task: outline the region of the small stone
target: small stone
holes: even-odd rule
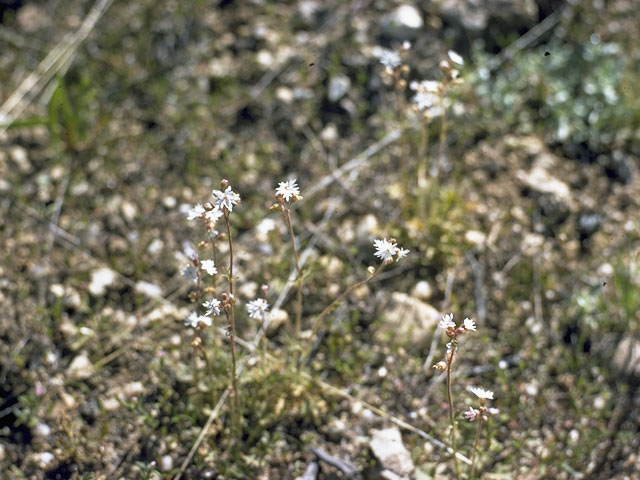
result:
[[[161,252],[164,246],[164,242],[161,239],[157,238],[151,242],[147,248],[147,253],[154,256]]]
[[[136,205],[131,202],[127,201],[123,201],[120,207],[122,213],[124,217],[128,222],[132,222],[138,214],[138,210]]]
[[[61,284],[51,284],[49,288],[49,292],[55,296],[56,298],[60,298],[64,296],[65,290],[63,285]]]
[[[103,296],[106,292],[106,288],[114,283],[116,279],[116,275],[114,271],[106,267],[104,267],[99,269],[92,272],[91,276],[91,280],[88,288],[91,294],[95,296]]]
[[[67,410],[72,410],[76,408],[77,407],[77,403],[75,398],[70,394],[63,390],[59,390],[59,395],[62,400],[64,405]]]
[[[80,380],[88,378],[94,374],[94,368],[86,352],[82,352],[82,353],[75,357],[71,363],[67,370],[67,375],[74,379]]]
[[[412,296],[416,297],[422,300],[426,300],[430,298],[433,294],[433,289],[427,280],[422,280],[417,282],[412,291]]]
[[[625,335],[618,344],[615,351],[612,362],[614,368],[618,374],[635,382],[640,382],[640,341],[634,338],[630,335]]]
[[[253,299],[257,296],[258,288],[258,283],[250,281],[248,282],[243,282],[241,286],[238,289],[238,294],[243,297],[249,299]]]
[[[326,144],[331,145],[335,143],[338,138],[338,131],[336,125],[330,122],[320,133],[320,137]]]
[[[272,335],[280,329],[283,325],[289,324],[289,314],[285,310],[277,308],[271,311],[269,318],[269,323],[267,329],[268,335]]]
[[[136,382],[131,382],[125,385],[123,389],[124,394],[129,397],[139,395],[143,393],[144,391],[144,387],[142,383],[138,381],[134,381]]]
[[[578,224],[577,229],[581,239],[584,240],[588,238],[594,234],[599,228],[602,222],[602,216],[598,214],[594,213],[582,213],[578,218]]]
[[[376,236],[379,230],[379,224],[377,218],[372,214],[367,214],[361,219],[356,228],[356,237],[359,244],[373,244],[373,240]],[[373,246],[371,246],[371,250],[373,251]]]
[[[441,315],[439,311],[429,304],[410,296],[403,292],[393,292],[388,304],[385,309],[385,320],[380,329],[379,335],[385,335],[392,334],[394,339],[405,339],[413,347],[420,347],[425,345],[430,339],[436,326],[440,320]]]
[[[16,19],[23,33],[32,34],[48,22],[49,17],[46,11],[41,7],[37,5],[29,3],[20,8],[17,13]]]
[[[470,230],[465,233],[465,240],[470,243],[477,246],[484,244],[486,238],[485,234],[479,231],[474,230]]]
[[[41,469],[45,470],[49,468],[51,463],[54,461],[55,457],[53,453],[49,452],[44,452],[35,454],[34,459],[36,463]]]
[[[28,158],[27,150],[23,147],[18,145],[14,145],[9,148],[9,157],[17,166],[19,170],[23,173],[27,173],[31,171],[32,167],[30,162]]]
[[[169,455],[165,455],[161,457],[159,464],[160,470],[164,472],[167,472],[173,469],[174,463],[173,458]]]
[[[51,429],[47,424],[43,423],[39,423],[34,427],[33,431],[34,435],[35,435],[39,437],[44,438],[49,436],[51,432]]]
[[[151,298],[162,298],[162,288],[156,285],[149,282],[143,281],[138,281],[135,286],[135,291],[144,295]]]
[[[351,86],[351,82],[349,77],[342,75],[338,75],[331,78],[329,82],[328,89],[328,99],[332,102],[336,102],[345,96],[349,91]]]
[[[381,26],[384,33],[396,40],[401,41],[414,39],[422,28],[424,23],[420,11],[412,5],[406,4],[399,6],[387,15],[383,17]]]
[[[168,209],[172,209],[176,207],[177,203],[177,201],[175,197],[171,196],[167,196],[165,197],[164,197],[162,202],[164,207]]]
[[[327,426],[326,430],[326,434],[329,439],[334,442],[339,443],[341,439],[345,436],[347,426],[344,421],[337,418],[333,418]]]
[[[287,87],[279,87],[276,91],[276,98],[286,104],[288,104],[292,103],[295,97],[294,96],[294,91]]]
[[[390,470],[396,474],[402,476],[410,475],[415,469],[410,453],[403,444],[400,431],[395,427],[376,431],[369,443],[374,456],[379,460],[383,469]]]

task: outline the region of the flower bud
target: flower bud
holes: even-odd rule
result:
[[[221,189],[224,190],[228,187],[229,183],[230,182],[226,179],[222,179],[221,182]]]
[[[433,365],[433,368],[437,370],[442,371],[446,369],[446,362],[442,361],[439,362]]]

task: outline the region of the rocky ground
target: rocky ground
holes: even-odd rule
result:
[[[640,469],[639,444],[640,209],[639,53],[632,38],[640,25],[633,1],[435,0],[429,2],[341,1],[102,2],[41,0],[0,2],[0,409],[0,477],[9,479],[134,478],[456,478],[448,445],[448,409],[443,375],[430,367],[444,356],[446,338],[437,327],[442,312],[475,319],[479,330],[462,341],[453,372],[460,453],[471,458],[476,424],[461,417],[472,401],[466,387],[476,385],[493,390],[498,411],[488,422],[479,450],[477,474],[482,478],[637,478]],[[210,367],[192,346],[195,333],[183,325],[192,305],[193,286],[179,272],[188,263],[183,242],[205,239],[205,230],[185,218],[189,205],[209,201],[224,177],[242,197],[231,218],[235,241],[242,420],[241,453],[234,456],[230,416],[229,392],[229,337],[213,328],[202,337],[212,363]],[[305,264],[302,340],[294,338],[295,289],[286,283],[294,264],[283,214],[270,211],[277,182],[296,177],[303,195],[292,216]],[[314,318],[343,290],[367,277],[367,267],[378,265],[371,242],[392,236],[411,254],[353,292],[325,319],[306,369],[296,370],[293,360],[306,348]],[[440,65],[451,49],[462,55],[461,84],[447,86],[444,135],[441,104],[434,105],[427,123],[412,107],[411,81],[446,80]],[[261,284],[268,284],[273,317],[264,342],[253,345],[262,326],[247,317],[243,304],[259,296]],[[391,76],[380,62],[383,49],[399,50],[404,40],[412,43]],[[424,173],[439,158],[444,159],[436,178]],[[80,29],[87,38],[65,36]]]

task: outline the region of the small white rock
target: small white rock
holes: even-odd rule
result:
[[[92,364],[88,357],[86,352],[82,352],[82,353],[75,357],[71,363],[67,370],[67,375],[74,379],[82,380],[88,378],[93,375],[94,369]]]
[[[14,145],[9,148],[9,156],[12,161],[17,165],[19,170],[23,173],[28,173],[31,169],[31,165],[29,161],[27,151],[24,147],[18,145]]]
[[[136,205],[131,202],[127,201],[123,201],[120,208],[123,215],[127,221],[132,222],[138,214],[138,210]]]
[[[382,23],[382,28],[385,33],[397,40],[411,40],[415,38],[422,27],[424,23],[421,14],[415,6],[407,4],[399,6],[383,18]]]
[[[155,255],[159,253],[163,249],[164,245],[164,243],[161,239],[157,238],[151,242],[147,248],[147,252],[151,255]]]
[[[173,469],[174,462],[173,461],[172,457],[169,455],[165,455],[161,457],[159,465],[161,471],[166,472],[167,472]]]
[[[413,472],[415,468],[410,453],[403,444],[401,434],[397,428],[389,428],[381,430],[375,432],[369,444],[374,456],[379,460],[382,467],[395,473],[402,476],[409,475]]]
[[[172,209],[176,207],[177,203],[177,201],[175,197],[171,196],[167,196],[163,198],[163,206],[168,209]]]
[[[35,455],[35,460],[39,467],[45,470],[48,466],[55,458],[54,454],[50,452],[43,452]]]
[[[47,424],[43,423],[38,423],[34,428],[34,433],[36,436],[44,438],[50,435],[51,431],[51,429]]]
[[[63,297],[65,292],[64,287],[62,284],[51,284],[49,288],[49,292],[53,294],[55,297],[59,298]]]
[[[106,292],[106,288],[114,283],[116,279],[116,275],[114,271],[106,267],[104,267],[92,272],[91,276],[91,280],[88,288],[91,294],[95,296],[103,296]]]
[[[332,102],[336,102],[342,98],[348,93],[351,86],[351,82],[349,77],[342,75],[338,75],[331,78],[329,82],[328,89],[328,99]]]
[[[149,282],[143,281],[138,281],[135,286],[135,291],[149,297],[154,298],[162,297],[162,288],[156,285]]]
[[[416,283],[413,290],[412,295],[422,300],[426,300],[430,298],[433,294],[433,290],[430,284],[426,280],[421,280]]]

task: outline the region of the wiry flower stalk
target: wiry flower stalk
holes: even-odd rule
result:
[[[456,436],[455,428],[454,409],[452,390],[451,371],[453,360],[457,346],[454,339],[452,342],[451,350],[447,356],[447,373],[446,377],[447,395],[449,414],[450,428],[451,426],[450,437],[450,442],[453,453],[453,456],[456,473],[456,478],[460,480],[460,470],[457,457]]]
[[[292,203],[302,199],[299,188],[296,183],[296,179],[291,179],[285,182],[279,182],[279,186],[276,190],[276,197],[280,204],[275,206],[284,212],[293,253],[296,270],[296,288],[297,286],[295,313],[295,334],[296,338],[300,338],[302,326],[302,285],[303,278],[299,260],[299,254],[296,245],[294,232],[290,212],[290,202]]]
[[[354,290],[368,283],[380,274],[387,265],[393,262],[393,256],[396,255],[396,261],[398,261],[409,253],[409,250],[404,249],[397,246],[395,239],[386,240],[386,238],[382,240],[375,240],[374,245],[376,248],[375,256],[379,257],[382,261],[378,268],[374,270],[370,266],[369,277],[353,285],[348,288],[331,302],[316,318],[313,323],[307,351],[303,357],[301,364],[305,364],[310,354],[313,340],[322,321],[331,310],[348,295]]]
[[[456,427],[452,387],[452,375],[451,373],[454,357],[458,347],[458,337],[466,332],[477,330],[474,320],[466,318],[459,327],[453,320],[453,314],[446,314],[442,318],[438,326],[444,330],[447,336],[451,339],[447,346],[445,361],[441,361],[434,365],[434,368],[438,370],[446,370],[446,387],[450,428],[450,441],[457,479],[460,480],[460,470],[457,456],[456,435]]]

